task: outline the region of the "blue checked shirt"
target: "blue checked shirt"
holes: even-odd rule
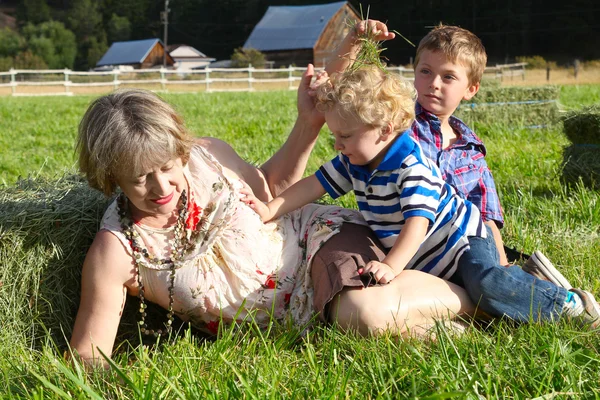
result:
[[[411,133],[414,139],[418,141],[426,157],[435,162],[441,171],[443,179],[456,188],[457,192],[476,206],[480,210],[483,221],[494,220],[500,229],[504,224],[503,214],[493,177],[485,160],[486,149],[483,143],[465,123],[451,115],[449,122],[451,126],[458,135],[456,142],[446,149],[442,149],[443,143],[440,120],[416,103],[416,118],[411,128]]]

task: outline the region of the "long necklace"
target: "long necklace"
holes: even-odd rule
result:
[[[140,303],[139,314],[140,312],[140,319],[139,323],[141,332],[145,334],[157,337],[171,332],[174,319],[173,305],[174,299],[174,285],[176,265],[180,263],[183,258],[184,250],[182,240],[185,233],[185,224],[188,212],[186,191],[183,190],[180,197],[180,207],[178,211],[178,218],[174,230],[174,237],[171,249],[171,253],[170,257],[164,259],[160,259],[150,254],[146,248],[140,244],[138,232],[133,227],[134,223],[129,210],[129,201],[123,192],[117,199],[118,208],[118,212],[122,229],[125,236],[128,240],[132,249],[135,264],[137,280],[139,289],[138,296]],[[167,321],[165,324],[165,329],[149,329],[145,320],[147,307],[144,296],[144,288],[140,271],[141,268],[146,266],[144,259],[152,263],[167,266],[169,270],[169,301],[167,317]]]

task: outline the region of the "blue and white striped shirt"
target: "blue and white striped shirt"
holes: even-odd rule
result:
[[[456,270],[458,260],[464,251],[469,248],[468,236],[487,237],[479,210],[470,202],[461,198],[452,186],[442,180],[438,169],[423,153],[420,147],[410,135],[410,131],[406,131],[397,138],[388,149],[382,161],[374,171],[369,171],[367,167],[351,164],[346,156],[340,155],[324,165],[316,172],[316,176],[332,198],[336,198],[353,190],[361,213],[388,251],[394,244],[407,218],[418,216],[425,217],[430,221],[428,231],[425,238],[417,252],[406,268],[421,270],[448,280]]]

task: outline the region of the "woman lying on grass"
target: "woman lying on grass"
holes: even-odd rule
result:
[[[405,271],[388,286],[372,286],[362,281],[357,271],[373,260],[383,259],[382,248],[358,212],[338,207],[311,204],[266,224],[240,198],[240,189],[248,185],[260,200],[267,202],[300,179],[323,122],[307,92],[314,70],[309,66],[300,85],[298,100],[298,120],[286,143],[275,155],[259,168],[244,162],[228,144],[212,138],[191,139],[179,117],[169,105],[152,93],[139,90],[126,90],[102,97],[93,102],[80,123],[78,145],[80,168],[91,186],[111,196],[119,187],[121,192],[106,211],[99,230],[88,252],[83,266],[81,299],[71,340],[72,347],[84,361],[106,364],[98,350],[111,354],[127,293],[140,297],[140,331],[156,336],[170,333],[174,314],[207,332],[216,333],[221,323],[226,325],[250,318],[263,327],[271,320],[291,320],[301,329],[307,327],[316,313],[324,321],[365,334],[390,330],[399,334],[423,332],[438,319],[474,313],[474,307],[462,288],[431,275],[416,271]],[[145,320],[146,301],[155,302],[166,309],[165,326],[148,326]]]

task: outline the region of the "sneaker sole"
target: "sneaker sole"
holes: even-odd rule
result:
[[[535,251],[530,257],[532,262],[539,268],[539,271],[533,271],[533,268],[526,264],[523,266],[523,270],[536,276],[540,273],[549,281],[556,285],[564,288],[569,290],[573,287],[568,280],[563,276],[543,254],[539,251]],[[539,272],[538,274],[531,272]]]
[[[585,310],[590,319],[589,322],[591,328],[595,329],[600,327],[600,306],[591,292],[585,291],[578,289],[571,289],[572,292],[577,293],[584,302]]]

